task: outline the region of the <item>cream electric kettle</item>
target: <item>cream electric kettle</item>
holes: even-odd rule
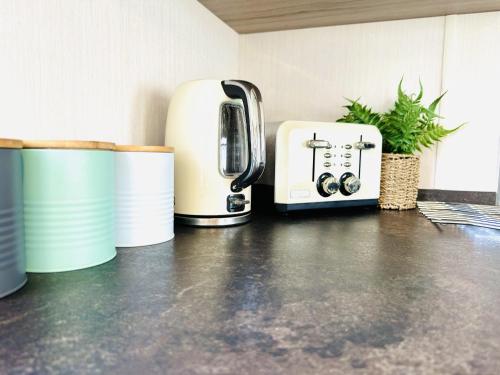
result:
[[[199,226],[227,226],[245,223],[250,219],[251,203],[251,184],[257,181],[264,171],[265,163],[265,144],[264,123],[261,98],[258,88],[249,82],[238,80],[197,80],[181,84],[175,91],[169,106],[166,127],[166,144],[175,147],[175,221],[185,224]]]

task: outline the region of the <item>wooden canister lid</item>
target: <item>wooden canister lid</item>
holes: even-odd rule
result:
[[[83,141],[63,140],[41,141],[36,140],[34,141],[26,141],[26,140],[22,142],[23,144],[23,148],[30,149],[73,149],[108,150],[114,150],[115,144],[110,142],[90,141]]]
[[[14,139],[8,139],[0,138],[0,148],[17,149],[19,149],[23,147],[23,141]]]
[[[116,145],[115,147],[115,151],[122,152],[147,152],[168,153],[172,153],[174,152],[174,148],[169,146],[149,146],[127,145]]]

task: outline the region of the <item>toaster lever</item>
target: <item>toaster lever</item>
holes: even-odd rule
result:
[[[368,149],[372,149],[376,147],[375,143],[371,142],[367,142],[359,141],[361,142],[357,142],[353,145],[355,149],[364,150]]]
[[[331,142],[329,142],[325,140],[310,140],[307,142],[307,146],[314,149],[317,148],[326,148],[328,149],[332,147],[330,143]]]

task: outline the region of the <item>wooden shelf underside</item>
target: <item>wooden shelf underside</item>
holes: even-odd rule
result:
[[[237,32],[241,34],[294,29],[394,20],[459,14],[500,11],[500,0],[250,0],[197,0]]]

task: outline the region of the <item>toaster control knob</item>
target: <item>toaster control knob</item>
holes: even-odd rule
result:
[[[337,180],[332,174],[328,173],[324,173],[318,178],[317,185],[317,189],[320,195],[324,197],[328,197],[336,193],[339,189],[339,184]]]
[[[355,193],[359,191],[361,184],[360,180],[353,174],[349,172],[347,172],[342,175],[340,179],[340,190],[343,195],[350,195]]]

